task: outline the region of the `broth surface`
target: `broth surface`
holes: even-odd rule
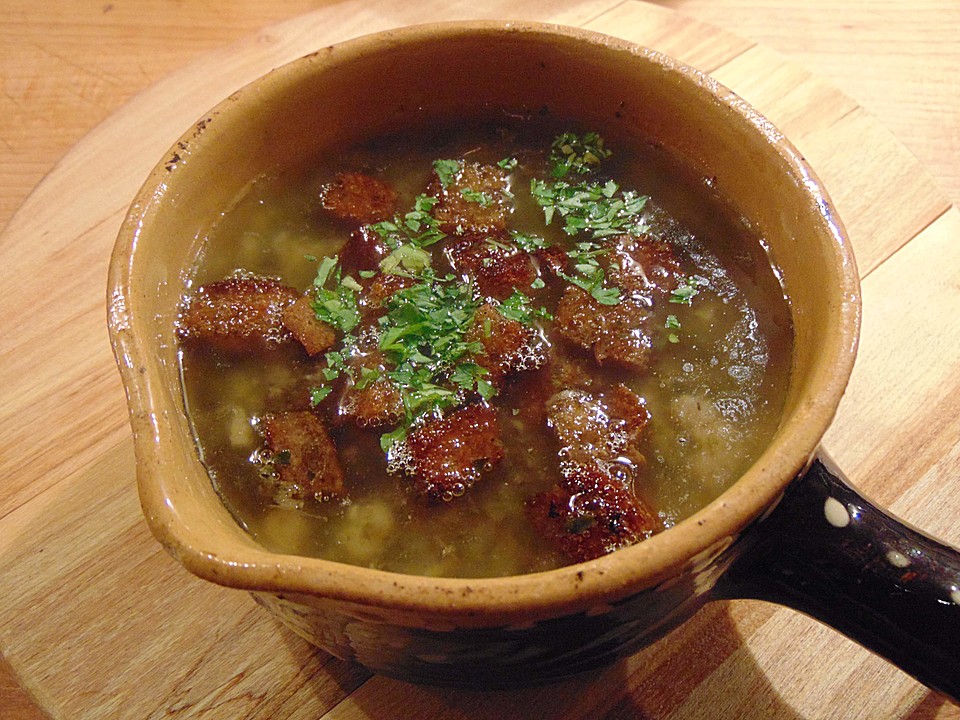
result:
[[[639,372],[597,362],[557,336],[549,321],[537,320],[538,333],[550,358],[544,367],[512,376],[489,402],[497,411],[504,458],[459,497],[431,502],[414,491],[406,474],[389,472],[380,437],[391,428],[358,428],[354,423],[328,424],[344,473],[345,498],[294,498],[264,468],[261,420],[270,413],[308,407],[310,388],[322,383],[323,360],[309,357],[297,342],[278,344],[265,352],[239,353],[184,342],[181,357],[185,399],[203,461],[221,498],[242,526],[269,549],[411,574],[463,577],[499,576],[545,570],[572,562],[528,521],[529,499],[554,487],[562,473],[557,440],[542,410],[564,386],[554,370],[562,364],[573,388],[602,392],[622,384],[644,401],[650,418],[639,445],[646,463],[631,469],[623,483],[653,509],[665,529],[712,501],[750,466],[777,429],[788,382],[792,336],[787,301],[761,241],[713,195],[708,183],[691,175],[656,147],[608,135],[605,146],[613,151],[593,174],[648,197],[641,213],[645,232],[671,245],[690,293],[686,301],[655,302],[650,310],[650,365]],[[578,238],[568,236],[556,216],[549,225],[531,192],[531,179],[551,180],[549,154],[558,126],[511,124],[435,133],[430,137],[393,136],[345,151],[335,162],[310,162],[300,169],[260,179],[212,225],[189,292],[239,271],[276,278],[299,291],[312,287],[320,258],[341,254],[353,228],[324,212],[318,197],[337,172],[363,172],[394,187],[401,216],[429,184],[435,160],[450,158],[492,165],[508,157],[518,161],[510,171],[510,228],[568,249]],[[565,284],[553,279],[532,298],[553,315]],[[430,248],[438,274],[449,271],[443,240]]]

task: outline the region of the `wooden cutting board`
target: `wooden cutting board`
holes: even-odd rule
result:
[[[346,0],[274,27],[203,58],[142,93],[79,143],[32,194],[0,237],[0,486],[0,653],[0,718],[23,712],[65,718],[555,718],[960,718],[959,708],[835,633],[796,613],[757,602],[714,603],[666,639],[600,674],[546,688],[504,693],[459,692],[417,687],[377,677],[312,649],[258,608],[246,593],[214,587],[190,576],[160,550],[140,517],[124,399],[106,335],[105,284],[108,257],[126,207],[153,164],[197,117],[240,85],[309,51],[357,35],[413,22],[474,17],[544,20],[581,25],[654,47],[711,73],[760,109],[794,141],[823,179],[853,239],[864,284],[864,327],[858,366],[826,446],[865,494],[956,545],[960,538],[960,216],[905,147],[847,96],[762,46],[650,4],[609,0],[493,0],[478,8],[467,2]]]

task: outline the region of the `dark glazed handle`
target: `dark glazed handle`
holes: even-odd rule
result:
[[[792,482],[776,509],[746,535],[747,548],[726,573],[717,588],[721,597],[762,599],[791,607],[827,624],[900,667],[926,685],[960,701],[960,552],[905,525],[871,504],[850,487],[829,458],[820,453],[806,473]]]

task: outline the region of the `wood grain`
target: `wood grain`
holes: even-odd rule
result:
[[[26,712],[62,718],[385,718],[389,717],[520,718],[958,718],[960,709],[838,635],[793,612],[756,602],[714,603],[666,639],[601,673],[556,686],[509,693],[469,693],[420,688],[378,677],[313,650],[262,612],[246,594],[214,587],[192,578],[158,548],[139,515],[123,397],[106,338],[104,285],[107,258],[124,210],[150,167],[185,126],[232,89],[274,66],[331,42],[368,31],[421,20],[478,15],[471,2],[402,5],[384,0],[345,0],[257,32],[234,45],[216,48],[250,26],[282,17],[266,2],[239,21],[231,12],[184,3],[166,46],[138,22],[136,6],[118,2],[64,13],[44,26],[21,23],[31,9],[8,2],[0,12],[6,34],[29,26],[37,51],[3,74],[8,99],[29,96],[27,72],[65,62],[59,46],[71,43],[70,28],[81,26],[137,49],[138,68],[119,50],[96,65],[79,66],[73,79],[83,123],[107,118],[66,155],[21,207],[0,238],[0,265],[9,281],[0,286],[0,438],[0,648],[8,666],[0,665],[0,717]],[[763,45],[660,7],[639,2],[514,0],[487,3],[480,13],[581,24],[656,47],[712,73],[770,116],[806,155],[828,186],[855,245],[864,281],[864,330],[860,357],[847,395],[825,443],[859,487],[909,520],[960,544],[960,249],[960,215],[933,179],[891,132],[836,86]],[[4,212],[49,160],[43,151],[0,167]],[[24,156],[8,117],[0,120],[8,158]],[[118,110],[115,86],[149,88]],[[22,122],[34,117],[42,104],[14,104]],[[172,76],[160,78],[179,59],[195,58]],[[285,3],[286,11],[318,5]],[[148,1],[139,12],[161,12]],[[744,1],[730,6],[762,11]]]

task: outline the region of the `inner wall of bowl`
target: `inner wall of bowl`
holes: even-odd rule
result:
[[[724,100],[724,90],[662,57],[615,41],[586,43],[575,36],[534,31],[500,32],[480,29],[471,34],[401,34],[373,43],[360,41],[320,52],[277,70],[222,103],[185,136],[147,183],[137,232],[150,242],[140,242],[131,265],[142,293],[132,313],[144,326],[139,338],[162,338],[159,355],[145,346],[141,349],[156,378],[150,400],[164,409],[152,431],[179,447],[179,473],[159,472],[159,462],[140,490],[156,502],[187,493],[191,499],[176,510],[188,533],[174,538],[167,522],[158,532],[169,547],[190,539],[218,540],[255,552],[257,547],[222,507],[195,455],[179,392],[173,323],[186,278],[209,224],[258,177],[321,152],[333,152],[362,139],[401,127],[425,127],[459,118],[548,111],[555,116],[577,118],[598,129],[615,126],[655,139],[715,180],[715,189],[766,238],[773,258],[782,270],[793,310],[796,335],[794,373],[781,434],[804,423],[810,426],[800,435],[806,446],[786,451],[793,466],[812,452],[837,403],[849,368],[840,373],[840,390],[829,379],[846,348],[837,314],[847,282],[823,209],[801,192],[803,181],[788,150],[767,141],[777,134],[752,115]],[[763,510],[763,496],[742,512],[751,517]],[[689,547],[690,556],[709,541],[701,537]],[[778,482],[781,487],[797,468],[792,466]]]

